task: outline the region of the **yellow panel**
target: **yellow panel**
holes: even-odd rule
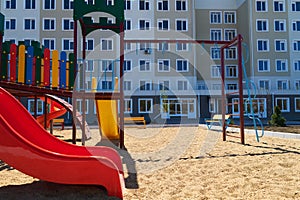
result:
[[[95,92],[97,91],[97,80],[94,76],[92,79],[92,91]]]
[[[58,88],[59,84],[59,52],[56,50],[55,49],[52,53],[52,87],[54,88]]]
[[[18,82],[20,83],[24,83],[25,81],[25,45],[21,45],[19,46],[18,55]]]

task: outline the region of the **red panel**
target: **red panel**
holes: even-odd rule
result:
[[[8,79],[12,82],[15,82],[16,80],[16,72],[17,56],[17,45],[15,44],[11,44],[10,49],[10,79]]]
[[[44,86],[50,86],[50,51],[47,47],[44,51]]]

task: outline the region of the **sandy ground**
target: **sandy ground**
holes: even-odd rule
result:
[[[127,128],[125,140],[127,151],[120,151],[126,173],[126,187],[123,198],[127,200],[139,199],[238,199],[300,199],[300,140],[290,140],[277,138],[265,137],[258,143],[253,135],[246,135],[246,145],[241,145],[238,138],[228,138],[227,142],[222,141],[221,133],[217,131],[209,131],[201,127],[171,127],[161,128],[157,127],[144,129],[136,128]],[[41,181],[28,176],[10,167],[4,163],[0,163],[0,199],[88,199],[116,199],[112,197],[107,197],[104,190],[98,187],[90,186],[76,186],[62,185]],[[92,139],[87,141],[86,145],[99,145],[100,137],[97,130],[92,130]],[[58,131],[54,134],[62,139],[69,139],[71,134],[70,130]]]

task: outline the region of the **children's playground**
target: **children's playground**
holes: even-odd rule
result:
[[[76,0],[74,4],[74,52],[69,53],[50,50],[36,41],[29,45],[22,41],[17,43],[3,42],[4,28],[0,31],[0,53],[1,57],[0,80],[0,199],[300,199],[300,143],[299,136],[287,133],[265,133],[259,118],[254,115],[252,107],[251,83],[247,78],[243,53],[243,37],[239,35],[231,41],[219,41],[221,57],[222,91],[222,111],[217,118],[206,119],[211,124],[192,126],[149,126],[142,128],[124,126],[124,112],[117,112],[124,110],[124,68],[124,42],[130,43],[145,42],[153,43],[166,42],[158,40],[124,40],[124,1],[115,1],[114,5],[106,4],[106,1],[96,1],[94,5],[89,5],[83,0]],[[99,29],[109,30],[119,35],[120,57],[109,70],[96,75],[91,75],[91,86],[87,88],[85,84],[86,75],[86,50],[84,41],[80,58],[78,50],[79,39],[85,41],[88,34]],[[224,50],[235,45],[238,51],[239,89],[235,94],[227,93],[224,86],[225,79],[224,64]],[[230,95],[237,95],[240,107],[239,126],[231,126],[227,118],[233,115],[225,111],[226,98]],[[86,121],[85,104],[81,105],[79,113],[76,99],[84,102],[87,98],[95,101],[95,114],[98,121],[98,127],[89,127]],[[32,115],[20,102],[20,98],[31,98],[42,101],[45,109],[43,114],[38,115],[35,107]],[[53,122],[67,114],[73,117],[72,125],[64,130],[53,128]],[[108,22],[107,17],[100,17],[96,23],[87,14],[96,12],[107,13],[115,17],[114,23]],[[181,40],[168,40],[169,43],[215,44],[217,41]],[[253,120],[254,130],[245,130],[244,121],[246,117]],[[103,80],[111,84],[110,87],[99,87],[99,82]],[[246,100],[242,85],[249,89]],[[244,104],[251,108],[244,112]],[[1,13],[1,22],[4,23],[4,17]],[[257,126],[261,126],[261,131],[257,131]],[[81,36],[77,35],[80,28]]]

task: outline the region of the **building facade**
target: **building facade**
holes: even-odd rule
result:
[[[267,121],[272,114],[274,106],[280,106],[284,116],[291,121],[300,119],[300,17],[300,0],[197,0],[193,1],[185,0],[140,0],[136,1],[124,0],[125,12],[125,40],[157,40],[161,42],[125,42],[124,86],[125,96],[125,115],[140,116],[145,116],[148,122],[159,123],[199,122],[214,113],[221,113],[220,44],[197,44],[178,42],[168,42],[168,40],[196,40],[229,41],[239,34],[243,35],[244,43],[244,67],[251,87],[249,91],[254,98],[253,107],[255,114]],[[30,42],[36,40],[53,50],[72,52],[74,48],[73,34],[74,22],[72,18],[73,0],[67,0],[25,0],[21,1],[13,0],[1,0],[1,11],[5,16],[5,40]],[[100,30],[92,33],[86,38],[87,49],[86,89],[90,91],[92,84],[92,77],[96,77],[98,81],[97,87],[100,91],[113,89],[114,82],[113,77],[118,74],[119,56],[119,36],[111,31]],[[225,51],[225,86],[227,91],[238,91],[238,70],[237,49],[233,47]],[[228,113],[239,114],[238,96],[228,96],[226,109]],[[96,110],[92,100],[86,100],[86,105],[90,123],[96,123]],[[94,20],[99,19],[99,14],[93,13],[89,15]],[[32,110],[32,100],[28,100],[28,109]],[[246,99],[248,90],[245,83],[244,90]],[[93,0],[86,0],[88,4],[93,5]],[[80,110],[82,103],[79,99],[78,107]],[[83,49],[81,39],[79,52]],[[116,20],[104,14],[111,21]],[[83,62],[79,58],[79,67]],[[246,105],[246,113],[250,107]]]

